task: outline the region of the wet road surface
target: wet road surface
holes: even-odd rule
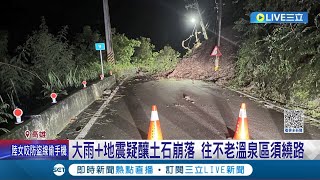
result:
[[[246,103],[250,137],[255,140],[264,139],[273,139],[277,140],[286,139],[320,139],[320,129],[316,126],[305,122],[304,133],[300,134],[287,134],[283,132],[284,126],[283,114],[274,110],[267,108],[264,104],[253,101],[236,93],[218,86],[214,84],[201,81],[165,79],[161,80],[148,80],[144,78],[134,78],[121,85],[118,92],[114,96],[110,102],[95,119],[96,119],[88,131],[84,132],[84,128],[95,115],[98,110],[110,95],[104,96],[102,99],[95,102],[79,115],[58,135],[57,139],[76,139],[79,133],[85,134],[84,139],[106,139],[110,140],[121,139],[146,139],[150,120],[152,105],[157,105],[163,137],[168,140],[204,139],[221,140],[233,137],[239,113],[241,103]]]

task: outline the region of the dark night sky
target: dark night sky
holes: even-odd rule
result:
[[[50,31],[55,33],[64,25],[69,25],[71,34],[80,32],[84,25],[89,25],[103,33],[104,32],[102,0],[56,0],[52,1],[28,0],[11,0],[6,2],[0,1],[0,18],[1,16],[0,30],[9,30],[9,49],[13,50],[18,45],[23,43],[26,39],[26,35],[30,34],[33,30],[37,29],[40,23],[40,17],[45,16]],[[141,36],[149,37],[158,49],[168,44],[178,50],[181,50],[181,41],[187,37],[192,31],[192,25],[187,20],[187,12],[184,7],[184,0],[109,0],[110,11],[112,28],[116,28],[118,32],[123,33],[132,38],[137,38]],[[208,0],[200,0],[200,6],[207,6]]]

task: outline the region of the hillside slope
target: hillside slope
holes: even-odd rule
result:
[[[211,57],[210,55],[212,51],[215,46],[214,39],[209,39],[208,41],[204,41],[200,47],[194,50],[190,56],[182,59],[172,73],[167,76],[170,78],[181,78],[203,80],[208,80],[213,81],[219,84],[224,84],[233,77],[234,73],[234,61],[238,46],[236,40],[235,33],[232,29],[232,27],[227,27],[222,30],[222,34],[220,52],[221,50],[222,56],[220,59],[220,67],[219,71],[215,72],[214,69],[214,63],[215,57]]]

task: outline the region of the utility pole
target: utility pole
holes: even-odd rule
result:
[[[218,24],[219,29],[218,34],[218,45],[220,48],[221,34],[221,28],[222,14],[222,0],[219,0],[218,13],[218,19],[219,17]]]
[[[106,44],[107,59],[109,63],[113,64],[115,63],[113,49],[112,44],[112,40],[111,27],[110,18],[109,9],[108,0],[103,0],[104,19],[105,28]]]
[[[218,41],[217,45],[219,49],[220,48],[221,38],[221,28],[222,12],[222,0],[217,0],[220,2],[217,4],[218,18]],[[215,62],[215,66],[214,70],[217,71],[219,70],[219,56],[216,56]]]
[[[205,40],[208,40],[208,38],[205,25],[204,24],[202,17],[202,14],[200,10],[199,4],[197,0],[194,0],[194,2],[185,6],[187,10],[190,8],[192,8],[196,10],[198,14],[200,22],[200,27],[201,25],[203,35]]]

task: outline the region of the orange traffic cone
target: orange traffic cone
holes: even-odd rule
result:
[[[233,139],[236,140],[247,140],[251,139],[249,137],[248,125],[248,121],[246,111],[246,107],[245,103],[242,103],[239,115],[236,129],[235,134]]]
[[[160,123],[158,115],[157,108],[154,104],[152,107],[152,108],[150,124],[149,129],[148,136],[148,140],[163,140],[162,134],[160,126]]]

